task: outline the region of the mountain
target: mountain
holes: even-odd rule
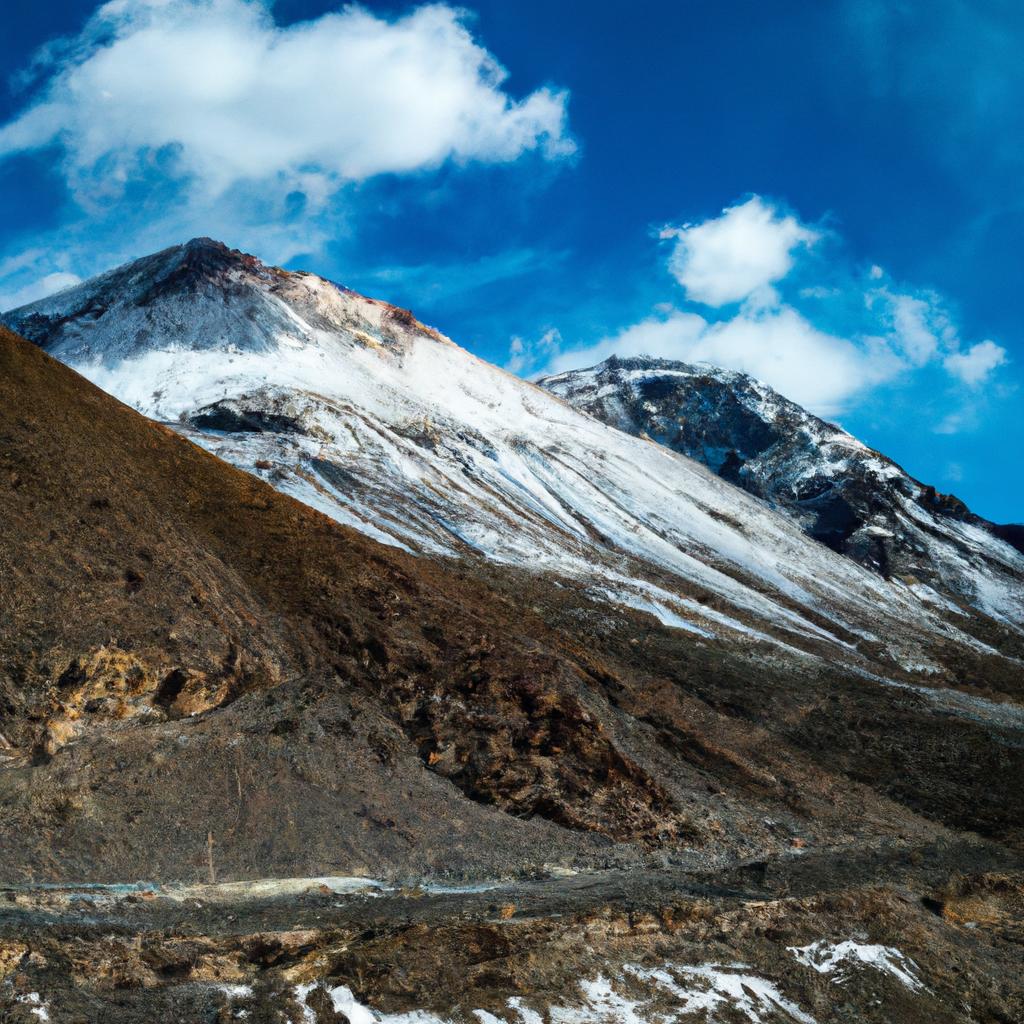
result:
[[[1001,589],[1024,589],[1024,527],[993,524],[974,514],[960,501],[912,478],[892,460],[871,449],[840,428],[817,417],[746,374],[711,367],[643,357],[624,359],[613,357],[598,365],[541,379],[538,383],[579,409],[622,431],[648,438],[699,461],[722,477],[792,517],[808,535],[885,577],[921,581],[954,600],[965,600],[992,614],[1005,610],[990,605],[988,591],[994,580]]]
[[[826,1020],[833,1004],[857,1020],[951,1021],[963,1000],[1009,1020],[1024,1002],[1000,924],[1024,897],[1019,860],[1023,724],[1018,705],[897,687],[857,670],[777,649],[718,642],[588,598],[586,589],[507,565],[412,556],[339,525],[133,412],[27,343],[0,330],[0,807],[0,1009],[9,1020],[206,1020],[272,1015],[267,1019],[396,1021],[392,1014],[430,1010],[429,1022],[477,1020],[476,1007],[509,1024],[540,1011],[579,1021],[686,1019],[702,1005],[731,1009],[742,1020]],[[821,972],[842,962],[836,991],[822,992]],[[963,914],[988,917],[961,938]],[[486,884],[444,888],[465,876]]]
[[[15,1022],[275,1019],[394,1022],[413,1011],[424,1021],[688,1021],[709,1010],[746,1021],[957,1021],[966,1002],[980,1019],[1015,1020],[1024,1005],[1015,928],[1023,902],[1024,730],[1012,630],[987,616],[927,602],[810,540],[784,518],[690,460],[597,423],[551,396],[488,367],[401,313],[301,275],[283,275],[203,242],[51,301],[28,314],[79,349],[90,374],[137,387],[136,400],[182,403],[173,431],[140,415],[32,345],[0,329],[0,1016]],[[431,555],[442,509],[466,532],[504,510],[503,531],[480,553],[455,544]],[[310,335],[279,329],[313,294],[331,312]],[[271,465],[243,473],[189,440],[225,453],[255,445]],[[316,463],[343,457],[343,430],[353,439],[330,501]],[[399,431],[434,393],[427,443]],[[375,493],[382,515],[339,524],[347,499],[369,510]],[[939,664],[934,676],[894,664],[892,649]],[[626,535],[573,532],[586,513]],[[272,488],[262,475],[321,503],[330,517]],[[132,315],[175,337],[117,330]],[[104,356],[101,331],[120,337],[130,355]],[[236,409],[230,429],[189,419]],[[657,588],[657,616],[627,602]]]
[[[977,683],[996,688],[1019,676],[1024,602],[1019,553],[987,536],[993,557],[963,564],[951,558],[949,572],[963,575],[974,606],[953,601],[922,577],[880,576],[808,539],[797,525],[687,457],[597,422],[550,394],[476,358],[403,310],[359,295],[313,275],[279,270],[206,238],[140,260],[6,316],[11,327],[145,415],[166,422],[204,448],[373,538],[415,553],[488,560],[553,575],[595,598],[633,606],[710,643],[744,645],[845,663],[903,681]]]
[[[0,849],[6,877],[40,863],[56,877],[175,877],[211,831],[222,834],[221,869],[236,874],[371,864],[390,874],[499,872],[532,864],[532,844],[542,843],[547,855],[603,862],[657,848],[692,851],[701,863],[753,846],[786,850],[791,829],[814,828],[846,830],[866,798],[877,821],[906,818],[904,804],[889,801],[888,748],[901,750],[907,764],[899,788],[910,806],[952,826],[1016,835],[1004,809],[1024,798],[993,786],[991,803],[973,793],[979,773],[1014,757],[999,739],[1024,727],[1018,707],[954,691],[915,689],[866,672],[855,658],[829,662],[781,645],[719,642],[595,600],[584,585],[508,565],[414,556],[336,523],[125,407],[27,343],[4,333],[0,379],[1,575],[5,596],[0,627],[4,802]],[[844,689],[898,735],[863,765],[853,770],[834,735],[845,723]],[[947,758],[955,737],[974,736],[971,764],[937,788],[929,778],[937,728]],[[401,843],[363,827],[339,836],[331,821],[354,808],[369,821],[403,820]],[[782,709],[821,688],[837,704],[788,722]],[[301,798],[302,826],[256,848],[248,842],[256,825],[272,834]],[[449,820],[443,870],[428,827]],[[797,814],[783,836],[761,822],[766,797],[776,824]],[[711,784],[726,802],[712,810],[694,798]],[[871,776],[877,799],[846,780],[849,772]],[[786,810],[788,787],[805,790],[799,811]],[[171,815],[181,833],[169,837],[157,824]],[[93,862],[96,833],[104,834],[102,861]]]

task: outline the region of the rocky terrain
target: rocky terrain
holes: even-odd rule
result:
[[[705,877],[670,869],[582,874],[567,878],[501,883],[474,892],[370,884],[356,891],[339,879],[312,879],[278,894],[267,888],[226,892],[227,886],[141,887],[129,892],[71,889],[0,892],[0,957],[16,965],[7,1020],[218,1021],[291,1021],[297,1024],[439,1024],[443,1022],[597,1024],[720,1022],[807,1024],[832,1021],[915,1024],[1018,1021],[1023,1007],[1020,971],[1022,875],[984,868],[976,850],[938,846],[890,851],[873,859],[810,854],[759,873],[745,866],[729,876]]]
[[[895,463],[831,423],[825,422],[744,373],[643,357],[623,359],[613,357],[597,366],[542,379],[540,385],[604,422],[633,435],[647,437],[703,463],[720,476],[793,517],[809,535],[885,577],[919,579],[944,594],[986,608],[988,579],[994,577],[1019,590],[1024,583],[1024,561],[1009,550],[1024,551],[1024,530],[1021,526],[993,524],[972,513],[964,503],[912,478]]]
[[[1018,1021],[1022,1016],[1024,753],[1019,589],[997,572],[984,608],[922,584],[883,578],[809,538],[784,516],[683,456],[613,429],[486,365],[394,308],[204,243],[164,253],[11,317],[35,340],[172,428],[142,416],[27,342],[0,330],[0,1020],[457,1022]]]

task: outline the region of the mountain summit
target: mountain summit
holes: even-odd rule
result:
[[[289,325],[281,307],[259,301],[264,286],[268,291],[287,282],[289,275],[263,265],[257,259],[209,238],[198,238],[133,262],[7,315],[8,323],[62,361],[75,364],[99,361],[108,366],[171,345],[193,351],[209,351],[232,345],[247,352],[274,351],[279,333]],[[216,305],[221,314],[219,322],[193,314],[198,304]]]

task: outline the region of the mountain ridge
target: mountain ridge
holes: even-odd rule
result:
[[[750,375],[715,367],[647,357],[613,358],[595,366],[543,378],[537,383],[602,421],[632,434],[646,436],[707,465],[714,472],[797,519],[809,535],[880,574],[913,573],[962,594],[923,560],[908,557],[925,546],[929,524],[907,522],[916,516],[903,499],[909,500],[940,528],[945,521],[976,526],[1021,552],[1020,526],[994,524],[971,512],[963,502],[915,479],[890,458],[870,448],[838,426],[813,415]]]
[[[416,552],[465,559],[484,558],[586,582],[590,596],[636,607],[708,641],[797,648],[814,657],[843,658],[860,669],[958,685],[983,663],[985,678],[1012,678],[1024,605],[1015,552],[1007,548],[1011,569],[997,559],[961,567],[967,581],[985,584],[950,596],[913,577],[884,579],[808,540],[795,523],[685,456],[597,422],[557,397],[480,360],[402,310],[309,275],[281,270],[202,238],[134,262],[5,317],[32,340],[144,414],[163,421],[207,449],[375,539]],[[943,653],[951,644],[960,652],[955,660]]]
[[[979,718],[985,704],[946,705],[843,668],[797,659],[765,659],[757,650],[696,643],[689,633],[648,622],[630,610],[611,615],[578,588],[512,567],[410,557],[332,521],[139,416],[36,349],[0,331],[0,485],[8,514],[0,525],[0,571],[7,599],[0,621],[4,750],[0,750],[3,870],[29,873],[47,848],[50,877],[104,880],[188,877],[210,831],[218,834],[222,869],[231,875],[352,873],[373,860],[391,875],[534,870],[536,842],[555,860],[634,865],[659,848],[707,864],[760,849],[786,850],[793,834],[836,841],[856,818],[873,835],[908,829],[925,835],[967,823],[1009,838],[1014,834],[1012,771],[979,802],[979,780],[1013,752],[1003,744],[1024,727],[1009,703],[996,718]],[[842,736],[849,709],[868,701],[884,738],[874,754]],[[305,819],[275,844],[253,842],[262,830],[280,828],[292,800],[302,799]],[[832,702],[810,721],[788,716],[823,687]],[[936,787],[934,757],[962,761],[959,775]],[[328,823],[339,817],[386,822],[342,836]],[[898,788],[887,772],[894,742],[905,763]],[[275,784],[268,790],[255,766],[272,764]],[[95,862],[95,835],[106,837],[103,863]],[[453,831],[438,845],[432,819]],[[804,793],[796,806],[786,796],[794,785]],[[172,838],[157,823],[178,821]]]
[[[977,1015],[1012,1021],[1024,1003],[1014,939],[1022,897],[1024,712],[1013,635],[977,612],[919,611],[920,599],[806,538],[794,525],[687,458],[612,430],[395,319],[325,290],[324,323],[344,313],[348,332],[283,339],[268,355],[275,380],[296,351],[321,372],[283,395],[252,376],[268,353],[172,347],[91,368],[134,383],[133,400],[164,404],[197,382],[207,393],[168,425],[151,421],[31,344],[0,329],[0,887],[0,1016],[21,1020],[308,1020],[504,1024],[545,1016],[591,1024],[621,1015],[644,1024],[686,1019],[706,1007],[738,1019],[958,1021],[967,1003]],[[507,546],[410,554],[338,522],[338,505],[324,501],[327,516],[280,491],[316,460],[335,476],[340,498],[372,484],[395,516],[416,513],[414,469],[453,470],[433,485],[473,487],[533,558],[512,559]],[[487,453],[554,467],[532,494],[532,519],[515,511]],[[412,383],[441,351],[449,374],[430,378],[435,414],[424,421],[421,403],[393,412],[389,376]],[[865,595],[781,588],[786,558],[801,557]],[[223,290],[188,300],[195,336],[220,325]],[[941,676],[900,668],[877,633],[882,622],[908,655],[936,659]],[[567,548],[568,523],[599,501],[610,505],[600,522]],[[330,345],[349,390],[316,397]],[[662,528],[664,547],[615,539],[611,527]],[[630,460],[676,485],[647,492],[619,464]],[[326,286],[285,278],[293,313]],[[338,427],[388,442],[343,455]],[[202,449],[276,459],[241,470]],[[190,421],[237,410],[230,434]],[[624,598],[655,594],[679,610],[632,608]],[[642,508],[653,497],[676,503],[659,522]],[[90,344],[107,313],[82,327],[73,345]],[[518,485],[542,480],[499,462]],[[164,293],[151,326],[171,323]],[[243,308],[263,303],[244,280]],[[819,968],[842,958],[842,972],[826,979]],[[678,575],[643,558],[677,559]],[[499,428],[518,409],[512,440]]]

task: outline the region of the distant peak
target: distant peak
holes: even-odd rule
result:
[[[643,354],[627,356],[613,354],[600,363],[586,371],[569,371],[594,373],[627,371],[646,371],[715,379],[729,386],[744,386],[767,390],[777,394],[771,386],[743,371],[732,369],[705,361],[700,361],[692,363]]]
[[[231,249],[224,243],[208,237],[195,237],[179,248],[185,255],[185,259],[207,260],[222,264],[239,264],[254,267],[263,265],[257,257],[237,249]]]

